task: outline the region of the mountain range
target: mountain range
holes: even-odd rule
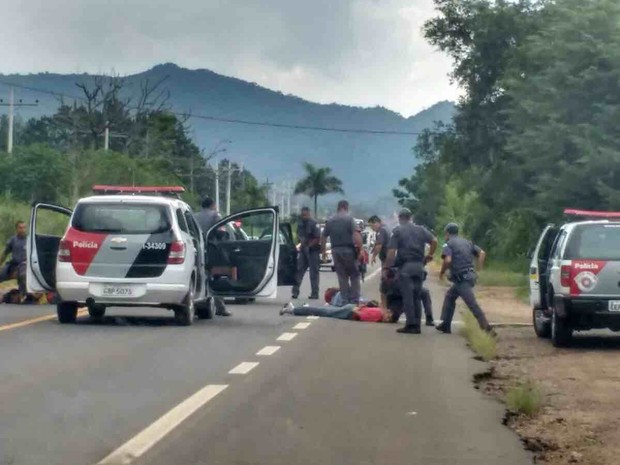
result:
[[[164,79],[164,84],[170,93],[169,106],[176,111],[189,113],[194,116],[188,120],[196,143],[208,153],[222,140],[230,140],[225,156],[246,166],[261,180],[276,182],[298,179],[303,172],[302,164],[305,160],[319,166],[329,166],[343,182],[346,196],[361,201],[372,201],[390,196],[391,189],[396,186],[399,179],[410,174],[416,163],[412,150],[417,136],[410,134],[371,134],[367,133],[285,128],[277,125],[308,126],[346,130],[358,130],[417,133],[432,126],[435,121],[450,122],[454,111],[454,103],[443,101],[408,118],[382,107],[364,108],[333,104],[319,104],[262,87],[257,84],[226,76],[204,69],[191,70],[169,63],[156,66],[144,72],[126,77],[126,92],[135,92],[146,78],[152,83]],[[23,119],[55,113],[59,102],[58,97],[33,90],[41,89],[60,94],[81,95],[75,84],[93,79],[89,74],[62,74],[41,73],[24,75],[0,75],[0,82],[16,84],[16,97],[26,102],[39,99],[39,106],[19,108],[19,114]],[[215,117],[219,119],[271,123],[276,126],[266,126],[219,121],[199,116]],[[1,84],[0,95],[4,98],[8,90],[6,84]]]

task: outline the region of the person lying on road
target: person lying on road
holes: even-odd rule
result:
[[[314,316],[366,322],[387,323],[391,323],[393,319],[393,315],[391,311],[377,307],[361,306],[350,304],[340,307],[327,305],[323,306],[305,306],[297,307],[289,303],[280,310],[280,315],[309,316]]]

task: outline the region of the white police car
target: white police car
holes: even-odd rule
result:
[[[281,230],[278,209],[274,207],[257,208],[240,212],[223,219],[203,235],[188,205],[177,197],[185,190],[181,187],[144,187],[94,186],[95,195],[79,200],[73,211],[56,205],[37,203],[32,208],[27,253],[27,285],[29,292],[55,291],[61,300],[56,307],[60,323],[75,322],[79,306],[86,305],[93,318],[102,318],[107,307],[160,307],[173,310],[178,324],[191,325],[195,315],[205,319],[212,318],[213,312],[210,296],[241,298],[275,297],[278,285],[292,285],[296,260],[288,250],[292,243],[282,247],[285,255],[281,256],[276,231]],[[63,221],[68,225],[62,237],[45,229]],[[251,240],[255,236],[263,239]]]

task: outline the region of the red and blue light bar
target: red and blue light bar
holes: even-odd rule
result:
[[[575,216],[591,218],[610,219],[620,219],[620,212],[593,211],[577,209],[565,209],[564,214],[568,216]]]
[[[181,194],[185,192],[185,188],[181,186],[124,186],[102,185],[94,185],[92,189],[94,193],[99,194],[152,194],[175,195]]]

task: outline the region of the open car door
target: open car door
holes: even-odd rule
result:
[[[293,286],[295,283],[297,268],[298,255],[296,246],[293,238],[292,227],[290,223],[280,223],[280,233],[279,237],[280,247],[278,265],[278,286]]]
[[[277,207],[267,207],[243,211],[222,219],[208,230],[206,237],[206,253],[205,262],[209,295],[223,297],[258,297],[275,298],[277,291],[279,248],[279,213]]]
[[[530,265],[530,302],[533,309],[548,309],[547,299],[548,285],[548,263],[553,244],[557,238],[559,229],[555,225],[550,224],[543,230],[533,254]]]
[[[27,291],[31,293],[50,291],[55,291],[56,283],[56,266],[59,247],[62,237],[66,230],[72,213],[70,209],[54,205],[42,203],[34,203],[31,212],[27,248]]]

